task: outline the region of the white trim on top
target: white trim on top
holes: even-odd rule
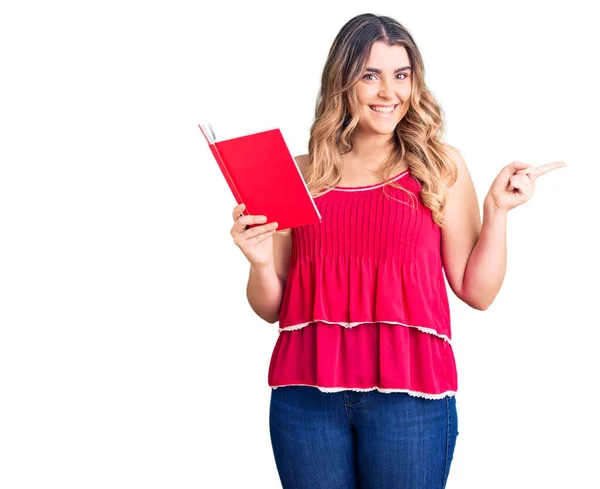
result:
[[[318,319],[313,320],[308,322],[287,326],[283,328],[278,328],[278,332],[293,331],[301,329],[313,323],[320,322],[339,325],[346,328],[352,328],[366,323],[370,324],[375,323],[382,323],[398,325],[417,329],[420,331],[439,337],[449,344],[451,344],[451,341],[449,337],[443,334],[438,333],[435,329],[422,326],[405,324],[400,322],[383,320],[368,322],[370,321],[354,322],[349,323],[343,322],[335,322]]]
[[[382,183],[368,186],[346,187],[333,187],[332,190],[339,191],[349,192],[353,192],[369,190],[373,190],[385,186],[387,183],[396,181],[397,180],[409,173],[409,170],[405,170],[405,171],[393,177],[387,182]]]
[[[370,388],[335,387],[322,387],[310,384],[283,384],[285,385],[271,386],[269,387],[274,390],[280,387],[297,386],[303,386],[314,387],[325,393],[330,393],[341,392],[347,390],[358,392],[366,392],[376,390],[382,393],[406,393],[414,397],[424,398],[432,400],[441,399],[447,396],[450,397],[454,396],[456,392],[451,390],[438,394],[433,394],[410,390],[411,389],[391,388],[382,388],[378,386],[374,386]]]

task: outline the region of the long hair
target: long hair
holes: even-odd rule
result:
[[[323,70],[309,142],[309,162],[304,177],[309,191],[313,197],[323,195],[340,183],[342,175],[342,155],[352,150],[352,136],[359,120],[359,110],[349,110],[358,105],[354,87],[360,81],[373,44],[378,41],[390,46],[404,46],[410,59],[412,84],[409,109],[395,128],[391,155],[380,167],[380,176],[385,183],[408,193],[415,199],[411,192],[395,182],[388,182],[391,172],[403,158],[411,173],[421,184],[421,199],[424,205],[431,209],[433,220],[443,228],[443,210],[447,199],[448,187],[457,180],[457,166],[440,140],[443,131],[442,110],[424,83],[424,67],[421,55],[410,33],[398,22],[392,18],[370,14],[361,14],[348,21],[337,35],[331,47]],[[448,185],[443,181],[449,176]]]

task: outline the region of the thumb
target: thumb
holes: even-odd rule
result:
[[[529,168],[535,165],[518,161],[515,161],[505,167],[504,170],[508,173],[513,174],[520,170]]]

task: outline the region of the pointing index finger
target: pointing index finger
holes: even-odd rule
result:
[[[553,170],[566,166],[566,163],[562,162],[554,162],[542,165],[541,165],[536,168],[535,175],[537,177],[541,176]]]

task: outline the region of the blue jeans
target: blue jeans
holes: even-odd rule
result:
[[[284,386],[271,391],[269,423],[272,447],[277,468],[283,489],[443,489],[446,484],[458,432],[455,396],[434,400],[414,397],[404,393],[382,393],[376,390],[365,392],[346,391],[326,393],[310,386]]]

